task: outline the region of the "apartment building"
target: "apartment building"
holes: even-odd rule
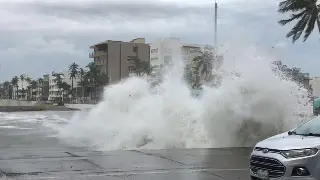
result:
[[[110,79],[110,83],[115,83],[135,72],[135,66],[128,61],[128,57],[132,56],[136,56],[143,61],[150,61],[150,45],[145,43],[145,38],[138,38],[128,42],[108,40],[91,46],[90,47],[94,51],[88,55],[92,58],[101,71],[107,73]]]
[[[29,85],[29,83],[25,80],[21,81],[20,79],[17,84],[17,87],[14,87],[12,90],[12,98],[15,99],[23,100],[27,100],[28,98],[29,93],[27,92],[27,88]]]
[[[41,96],[42,100],[47,101],[48,101],[49,95],[49,76],[50,78],[49,74],[45,74],[47,75],[43,75],[43,83],[41,91],[42,92]]]
[[[33,99],[35,99],[37,101],[46,101],[48,100],[49,92],[49,74],[45,74],[47,75],[43,75],[43,82],[41,82],[41,85],[39,81],[37,87],[38,88],[32,89],[32,93]]]
[[[20,79],[18,82],[18,87],[16,88],[15,86],[12,90],[12,98],[14,99],[25,100],[29,100],[44,101],[48,100],[49,88],[49,75],[47,74],[48,75],[43,75],[42,80],[43,78],[43,82],[40,85],[37,79],[35,79],[37,83],[36,88],[30,89],[28,91],[28,86],[32,85],[27,81],[25,80],[22,81]],[[17,91],[18,89],[18,93]]]
[[[48,99],[49,101],[53,101],[61,97],[60,95],[61,89],[59,89],[57,82],[56,77],[51,75],[48,75],[47,80],[48,78]],[[65,82],[71,86],[72,84],[72,79],[71,79],[68,71],[66,70],[59,73],[60,75],[61,73],[62,82]],[[80,80],[80,78],[77,78],[73,79],[73,87],[76,88],[78,87],[78,83]]]
[[[201,51],[205,51],[204,50],[207,45],[189,44],[181,43],[181,42],[180,38],[170,37],[168,38],[161,38],[157,39],[152,43],[150,45],[151,50],[150,51],[150,59],[151,65],[155,67],[155,68],[159,68],[162,66],[168,65],[182,60],[183,62],[187,64],[191,62],[192,61],[194,57],[201,55]],[[209,48],[213,48],[212,46],[208,46]]]

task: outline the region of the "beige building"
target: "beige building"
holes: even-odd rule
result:
[[[312,88],[312,92],[313,96],[318,97],[320,97],[320,77],[311,77],[309,82],[309,86],[310,84]]]
[[[116,41],[108,40],[104,42],[90,46],[91,49],[93,49],[93,52],[89,54],[89,57],[94,59],[94,61],[99,68],[103,72],[108,73],[111,83],[117,82],[123,78],[128,77],[130,73],[134,73],[135,67],[128,61],[128,57],[133,56],[138,56],[141,60],[146,61],[150,61],[150,48],[149,44],[146,44],[144,38],[138,38],[128,42]]]

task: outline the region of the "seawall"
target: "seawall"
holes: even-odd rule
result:
[[[5,99],[0,99],[0,104],[1,108],[3,106],[33,106],[38,102],[34,101],[25,101],[21,100]]]
[[[44,105],[37,105],[33,106],[0,106],[0,112],[14,112],[31,111],[76,111],[80,109],[73,108],[69,108],[62,106]]]
[[[68,107],[62,106],[57,106],[46,104],[39,104],[38,102],[34,101],[25,101],[6,99],[0,99],[0,112],[10,112],[29,111],[73,111],[80,110],[77,108]]]

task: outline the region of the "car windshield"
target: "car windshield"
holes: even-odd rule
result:
[[[315,117],[317,118],[312,119],[309,121],[303,124],[298,127],[293,131],[295,133],[293,134],[304,135],[320,135],[320,117]]]

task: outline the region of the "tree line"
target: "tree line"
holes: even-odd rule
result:
[[[83,101],[87,99],[98,101],[101,96],[96,94],[98,92],[103,92],[103,87],[111,83],[107,72],[103,72],[93,61],[83,68],[74,62],[69,67],[68,73],[71,80],[71,84],[64,82],[64,74],[52,72],[57,89],[58,98],[54,100],[60,102],[68,100],[72,101],[76,98],[81,98]],[[212,48],[206,47],[204,51],[199,51],[197,56],[192,59],[191,62],[186,64],[184,71],[184,78],[191,89],[196,90],[201,90],[201,84],[219,85],[219,76],[213,74],[214,71],[219,69],[223,60],[222,56],[215,55]],[[11,99],[25,99],[26,96],[28,100],[36,100],[37,91],[32,91],[38,88],[42,92],[39,94],[43,94],[43,85],[44,80],[41,78],[34,80],[25,75],[12,77],[11,81],[5,81],[3,85],[7,93],[5,97]],[[301,72],[301,69],[296,67],[290,68],[280,61],[274,61],[272,65],[275,65],[274,71],[281,71],[284,76],[290,80],[295,82],[312,92],[312,88],[309,84],[309,78],[306,74]],[[150,76],[154,71],[155,67],[151,66],[149,61],[143,61],[136,57],[128,57],[128,61],[134,68],[134,73],[138,76],[143,76],[145,75]],[[27,86],[19,88],[18,83],[20,81],[27,81]],[[12,92],[18,93],[15,96]],[[25,84],[21,83],[22,87]],[[13,91],[14,88],[17,91]],[[40,100],[44,100],[41,97]]]
[[[56,86],[57,92],[58,97],[53,100],[59,102],[68,101],[72,101],[76,98],[80,98],[84,101],[90,97],[91,100],[98,100],[99,98],[96,93],[102,91],[104,86],[108,85],[110,83],[110,79],[108,73],[101,70],[94,62],[90,62],[89,64],[84,67],[80,67],[79,65],[74,62],[69,66],[68,73],[71,81],[71,85],[64,81],[64,74],[55,72],[52,72],[51,75]],[[2,85],[5,92],[2,98],[12,99],[29,100],[42,100],[47,101],[44,96],[45,86],[43,78],[34,79],[25,74],[21,74],[20,76],[15,76],[9,81],[5,81]],[[136,57],[128,57],[128,62],[133,66],[135,70],[134,72],[137,76],[150,75],[153,69],[151,66],[149,61],[143,61]],[[49,86],[47,89],[49,92]],[[21,86],[19,89],[19,84]]]

